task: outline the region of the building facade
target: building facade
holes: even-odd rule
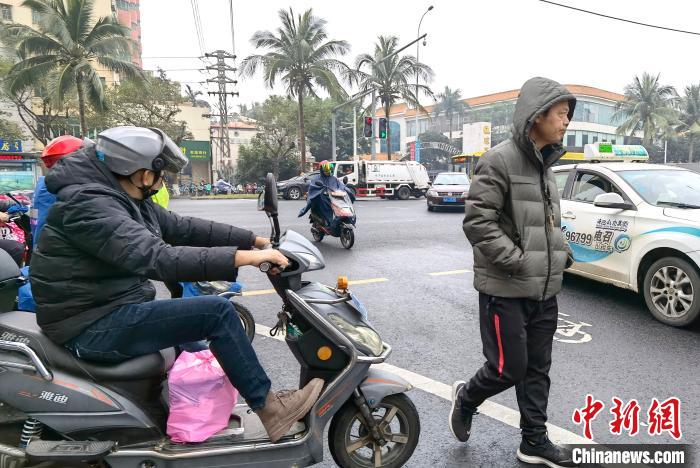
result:
[[[249,145],[253,137],[259,133],[259,129],[253,120],[248,119],[246,120],[239,120],[229,123],[229,153],[230,157],[226,158],[223,157],[219,140],[219,124],[212,123],[211,130],[213,161],[215,176],[230,180],[232,174],[237,172],[237,166],[240,153],[240,148],[244,145]]]
[[[585,85],[566,85],[570,92],[576,96],[577,104],[574,115],[564,138],[564,144],[569,151],[582,152],[584,144],[605,141],[618,144],[625,143],[628,138],[616,134],[617,125],[613,118],[616,104],[625,99],[622,94],[616,93]],[[491,145],[496,145],[509,137],[515,105],[520,90],[512,90],[488,95],[463,99],[466,109],[462,116],[453,116],[451,132],[453,140],[461,140],[464,125],[473,122],[491,122]],[[450,123],[444,116],[436,117],[432,114],[434,106],[426,106],[427,113],[418,112],[417,127],[416,132],[416,109],[409,108],[406,104],[402,103],[391,107],[390,120],[398,127],[401,152],[402,156],[410,156],[410,148],[416,139],[416,135],[429,131],[450,135]],[[376,115],[383,116],[381,111]]]
[[[134,46],[132,53],[132,62],[142,68],[142,49],[141,34],[140,9],[139,0],[112,0],[112,9],[119,23],[130,30],[130,36],[133,42]]]

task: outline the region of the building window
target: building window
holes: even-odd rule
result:
[[[12,6],[10,5],[4,4],[0,4],[0,18],[4,21],[11,21],[13,20],[12,15]]]
[[[567,137],[567,141],[566,146],[569,147],[574,147],[575,145],[576,139],[576,135],[574,134],[568,134]]]
[[[589,143],[588,142],[589,135],[588,134],[584,132],[584,134],[582,136],[582,146],[584,146]]]

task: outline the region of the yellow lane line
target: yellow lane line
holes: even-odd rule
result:
[[[349,285],[361,285],[374,283],[385,282],[390,281],[386,278],[374,278],[370,279],[357,280],[349,281]],[[269,295],[277,293],[274,289],[264,289],[262,290],[255,290],[247,291],[243,292],[243,296],[250,296]]]
[[[472,271],[467,269],[462,269],[464,270],[456,270],[440,272],[429,273],[430,276],[441,276],[452,275],[461,274],[472,273]]]
[[[258,290],[246,291],[241,294],[244,296],[254,296],[263,295],[274,294],[277,292],[273,289],[267,289],[263,290]]]
[[[371,278],[373,279],[355,280],[351,280],[349,281],[349,285],[361,285],[374,283],[385,282],[390,281],[386,278]]]

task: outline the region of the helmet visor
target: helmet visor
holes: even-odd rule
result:
[[[188,161],[187,157],[182,152],[178,145],[162,131],[156,128],[150,128],[161,136],[162,146],[160,154],[163,158],[165,162],[164,171],[172,173],[179,173],[187,165]]]

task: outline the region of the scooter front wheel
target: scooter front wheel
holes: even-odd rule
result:
[[[417,410],[412,401],[404,394],[394,394],[383,399],[372,413],[380,432],[386,442],[383,446],[373,437],[358,407],[350,400],[332,419],[328,434],[330,451],[335,462],[342,468],[398,468],[406,464],[412,455],[418,443],[420,432],[420,422]]]
[[[355,239],[354,234],[354,230],[347,228],[343,228],[340,237],[341,243],[345,249],[349,249],[353,247]]]

